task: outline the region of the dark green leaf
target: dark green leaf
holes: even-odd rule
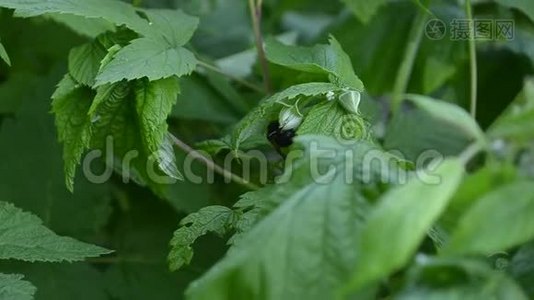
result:
[[[489,135],[494,138],[503,138],[512,139],[515,141],[522,141],[526,142],[531,140],[533,136],[532,127],[534,123],[534,79],[529,79],[525,81],[523,90],[513,103],[510,106],[495,122],[491,127],[488,132]]]
[[[534,242],[530,242],[522,246],[513,257],[510,263],[508,270],[509,272],[525,290],[531,298],[534,296],[534,286],[530,283],[534,282]]]
[[[454,260],[431,257],[421,256],[418,260],[416,265],[410,270],[407,276],[408,285],[394,298],[405,300],[438,300],[485,299],[507,300],[508,299],[528,299],[519,286],[509,277],[504,273],[492,270],[489,266],[482,262],[473,260],[461,259]]]
[[[69,55],[69,74],[74,78],[76,82],[83,84],[90,87],[94,85],[96,76],[100,68],[100,64],[108,52],[98,40],[72,49]]]
[[[54,262],[69,261],[69,262],[82,260],[88,257],[96,257],[105,254],[111,253],[112,251],[96,246],[80,242],[68,237],[61,237],[42,225],[42,221],[36,216],[21,210],[6,202],[0,202],[0,232],[2,232],[0,247],[0,259],[14,259],[33,262],[38,261]]]
[[[234,211],[226,207],[220,206],[208,206],[195,213],[188,216],[180,222],[181,227],[175,231],[172,239],[170,242],[172,248],[169,254],[169,266],[172,271],[176,271],[184,265],[189,264],[193,256],[193,250],[191,246],[195,240],[209,232],[213,232],[221,236],[226,233],[233,223],[236,217]]]
[[[65,167],[65,178],[67,188],[72,192],[74,188],[74,180],[76,173],[76,169],[85,150],[89,147],[91,139],[91,122],[88,113],[93,95],[90,89],[79,87],[72,90],[73,87],[77,86],[68,74],[60,83],[53,97],[52,110],[56,117],[56,125],[59,139],[64,145],[63,152],[63,156]]]
[[[167,119],[171,112],[173,106],[176,102],[180,89],[177,79],[172,77],[171,78],[150,82],[145,80],[139,81],[135,89],[137,117],[139,118],[139,126],[141,130],[142,141],[146,152],[149,157],[155,159],[160,169],[167,175],[173,178],[184,179],[176,167],[175,156],[168,135],[168,130]]]
[[[509,7],[518,9],[530,17],[531,20],[534,21],[534,4],[532,1],[526,0],[496,0],[496,2],[502,5]]]

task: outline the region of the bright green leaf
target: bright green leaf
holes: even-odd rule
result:
[[[36,291],[36,287],[27,281],[23,280],[24,276],[17,274],[6,274],[0,273],[0,299],[11,300],[29,300],[34,299],[34,295]]]
[[[350,283],[347,287],[347,291],[358,290],[369,284],[386,277],[403,267],[415,253],[420,244],[431,227],[445,209],[449,201],[460,184],[464,170],[462,163],[458,160],[450,159],[443,162],[432,174],[440,177],[441,183],[435,184],[424,182],[425,177],[421,178],[415,177],[407,184],[394,189],[384,195],[376,207],[370,214],[362,234],[359,249],[360,256]]]
[[[266,41],[266,51],[267,59],[273,63],[287,67],[296,70],[309,73],[329,75],[331,82],[341,87],[353,89],[361,92],[364,90],[364,86],[360,79],[355,75],[350,58],[343,50],[335,38],[331,37],[329,45],[318,45],[311,48],[284,45],[273,38]]]
[[[453,198],[451,200],[446,212],[441,217],[440,224],[449,235],[456,227],[458,222],[462,216],[477,200],[493,190],[506,184],[508,184],[516,180],[518,176],[518,172],[513,165],[503,164],[489,164],[474,173],[467,175],[462,182]]]
[[[534,213],[534,183],[530,181],[519,181],[494,190],[480,199],[462,216],[456,229],[452,234],[450,242],[443,250],[445,254],[483,254],[487,255],[502,251],[530,240],[534,238],[534,221],[532,217]]]
[[[170,270],[174,271],[186,264],[189,264],[193,256],[193,250],[191,246],[198,238],[210,232],[216,233],[221,236],[225,234],[230,226],[234,223],[235,215],[234,211],[224,206],[208,206],[195,213],[189,215],[180,222],[181,227],[175,231],[173,237],[170,242],[172,248],[168,257]]]
[[[178,77],[190,74],[196,67],[197,61],[194,55],[188,50],[182,47],[176,47],[170,46],[161,38],[140,38],[131,42],[131,44],[121,49],[114,57],[112,61],[101,69],[96,79],[96,85],[100,86],[107,83],[112,83],[120,81],[124,79],[131,80],[146,77],[151,81],[174,76]]]
[[[96,257],[102,255],[111,253],[112,251],[96,246],[77,241],[68,237],[61,237],[42,225],[42,221],[33,214],[25,212],[6,202],[0,202],[0,230],[1,234],[0,243],[0,259],[14,259],[32,262],[39,261],[52,262],[71,261],[79,261],[89,257]]]
[[[368,130],[367,125],[361,116],[347,112],[337,101],[330,101],[314,106],[306,116],[303,123],[299,127],[297,133],[299,135],[313,134],[318,135],[324,135],[334,137],[342,140],[359,139],[368,139]]]

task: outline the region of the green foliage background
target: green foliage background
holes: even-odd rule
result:
[[[261,31],[265,38],[266,73],[255,48],[255,37],[247,0],[134,0],[0,0],[0,299],[380,299],[534,299],[534,1],[524,0],[470,0],[475,19],[514,20],[515,37],[511,40],[452,41],[449,36],[435,41],[424,35],[426,21],[438,18],[448,25],[454,20],[469,18],[464,1],[262,0]],[[125,183],[116,164],[111,179],[101,184],[90,183],[80,171],[80,160],[91,150],[106,150],[106,137],[113,136],[112,156],[120,158],[133,149],[139,152]],[[279,152],[302,151],[306,156],[291,163],[292,177],[283,183],[284,159],[266,139],[268,125],[285,109],[298,107],[299,126],[293,146]],[[217,173],[213,183],[195,183],[182,175],[189,145],[210,155],[219,166],[229,154],[237,156],[228,169],[218,173],[233,174],[232,183]],[[269,184],[262,183],[258,165],[253,164],[251,183],[240,180],[246,150],[261,150],[269,159]],[[315,142],[337,155],[319,161],[318,170],[337,169],[321,177],[329,183],[319,183],[310,176],[310,163],[322,156],[313,146]],[[439,166],[415,164],[419,156],[431,148],[447,157]],[[439,185],[424,184],[414,176],[427,166],[442,178]],[[154,182],[145,169],[148,161],[163,178],[179,180],[171,185]],[[387,168],[367,168],[364,156],[371,151]],[[193,163],[194,174],[207,174],[213,167],[198,160]],[[99,161],[93,167],[104,172],[106,161]],[[478,82],[473,86],[473,60]],[[351,184],[344,181],[348,173],[355,179]],[[343,128],[347,119],[356,127]]]

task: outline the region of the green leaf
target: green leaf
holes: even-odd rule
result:
[[[89,147],[91,138],[91,123],[88,112],[93,97],[93,93],[90,89],[82,87],[75,88],[76,84],[68,74],[59,84],[58,88],[53,97],[52,110],[56,117],[56,125],[58,133],[59,141],[64,144],[63,153],[66,186],[72,192],[74,188],[74,180],[76,173],[76,169],[85,150]]]
[[[23,280],[24,276],[17,274],[6,274],[0,273],[0,299],[19,300],[29,300],[34,299],[34,295],[36,291],[36,288],[30,282]]]
[[[347,111],[336,101],[330,101],[314,106],[306,116],[303,123],[299,127],[297,133],[299,135],[303,135],[310,134],[330,136],[343,140],[356,139],[366,139],[369,137],[366,123],[361,116],[353,114]]]
[[[445,255],[465,254],[483,254],[487,255],[502,251],[530,240],[534,238],[534,222],[532,218],[534,211],[534,184],[530,181],[518,181],[497,189],[481,198],[462,216],[456,229],[453,233],[449,244],[442,250]]]
[[[96,257],[102,255],[111,253],[112,251],[96,246],[77,241],[68,237],[62,237],[57,235],[49,229],[42,225],[42,221],[33,214],[25,212],[9,203],[4,202],[0,202],[0,231],[2,235],[0,246],[0,259],[13,259],[33,262],[37,261],[54,262],[69,261],[69,262],[82,260],[88,257]]]
[[[131,172],[126,174],[136,182],[143,185],[147,184],[144,171],[145,169],[146,156],[143,151],[144,147],[141,138],[141,130],[139,126],[132,86],[126,81],[121,81],[116,83],[99,87],[93,103],[89,111],[90,117],[92,121],[91,128],[93,135],[91,142],[91,148],[105,151],[106,155],[106,160],[120,160],[117,162],[113,161],[111,165],[117,171],[123,172],[121,161],[130,151],[135,151],[140,157],[132,161]],[[112,153],[108,153],[108,147],[111,147]]]
[[[175,156],[168,138],[168,126],[166,121],[177,99],[180,89],[177,79],[173,77],[151,82],[144,80],[139,81],[135,89],[137,114],[143,142],[146,153],[150,156],[154,156],[161,170],[170,177],[184,179],[176,167]]]
[[[456,66],[449,62],[444,60],[439,57],[430,57],[427,58],[423,68],[424,69],[423,74],[424,74],[422,82],[423,92],[424,94],[428,94],[432,93],[442,86],[455,74],[456,70]]]
[[[56,129],[54,123],[54,117],[50,112],[50,96],[54,91],[53,87],[61,77],[61,73],[55,73],[49,76],[42,76],[30,89],[26,88],[21,95],[22,101],[20,108],[12,118],[4,119],[0,131],[0,145],[10,145],[0,147],[0,157],[4,158],[0,166],[0,199],[7,199],[21,209],[34,213],[42,219],[47,227],[61,234],[90,240],[107,225],[111,213],[109,184],[92,184],[83,176],[79,176],[76,181],[76,193],[70,193],[65,187],[64,163],[62,157],[62,147],[57,141]]]
[[[11,62],[9,57],[3,45],[0,42],[0,59],[4,60],[4,62],[11,66]]]
[[[8,263],[3,266],[12,273],[14,272],[24,274],[26,279],[30,281],[37,289],[35,296],[36,299],[44,299],[67,300],[75,298],[81,300],[109,300],[109,294],[105,291],[104,279],[102,275],[102,270],[99,270],[90,264],[83,262],[77,262],[73,263],[61,263],[57,264],[45,263]]]
[[[261,220],[251,229],[241,235],[225,257],[201,278],[189,286],[186,296],[190,299],[332,299],[337,288],[347,279],[358,256],[356,251],[360,229],[369,205],[361,190],[361,171],[370,176],[365,184],[372,184],[380,180],[382,170],[376,168],[364,170],[363,157],[370,152],[377,154],[376,158],[387,165],[388,157],[372,145],[364,142],[347,145],[340,144],[333,139],[319,136],[298,137],[297,142],[305,147],[304,159],[294,164],[301,167],[287,174],[283,184],[250,194],[236,206],[247,207],[257,200],[262,200],[262,207],[271,206],[271,213]],[[314,159],[319,159],[318,172],[314,175],[309,166]],[[343,154],[355,157],[348,164]],[[326,152],[314,151],[314,144]],[[254,222],[255,216],[248,220]]]
[[[364,86],[360,79],[355,75],[350,58],[343,50],[340,45],[334,37],[330,37],[330,45],[318,45],[311,48],[284,45],[273,38],[266,40],[266,51],[267,59],[273,63],[280,65],[299,71],[316,74],[323,74],[330,76],[330,81],[341,87],[353,89],[361,92],[364,90]]]
[[[527,15],[533,22],[534,20],[534,4],[532,1],[526,0],[496,0],[496,2],[504,6],[515,8],[521,11]]]
[[[443,215],[440,221],[440,225],[449,235],[456,227],[458,222],[466,211],[479,199],[488,193],[499,187],[514,182],[518,176],[518,172],[515,166],[506,164],[489,164],[476,172],[466,176],[454,196],[451,200],[446,212]]]
[[[297,191],[287,198],[281,206],[261,222],[245,236],[241,238],[237,248],[232,249],[226,258],[220,262],[202,278],[189,288],[187,295],[189,299],[235,299],[239,298],[288,299],[299,297],[310,299],[323,299],[331,297],[334,290],[345,277],[350,265],[354,264],[355,254],[349,249],[354,249],[356,245],[355,237],[360,223],[358,216],[361,212],[362,197],[356,193],[355,188],[342,183],[341,175],[331,185],[311,184]],[[269,293],[262,295],[262,290]]]
[[[459,106],[442,101],[419,95],[407,95],[406,97],[411,101],[416,104],[417,107],[442,120],[445,122],[450,123],[458,127],[467,133],[469,133],[474,140],[481,143],[485,143],[485,138],[484,134],[477,123],[466,111],[459,107]]]
[[[190,40],[198,26],[199,22],[198,18],[186,14],[180,10],[156,9],[146,9],[141,11],[146,14],[150,22],[150,27],[153,31],[153,34],[163,37],[170,46],[177,47],[183,46]]]
[[[445,156],[460,154],[466,147],[475,142],[478,142],[484,145],[485,141],[485,137],[482,131],[476,122],[461,108],[453,104],[423,96],[413,95],[408,95],[403,108],[399,113],[394,116],[388,127],[384,144],[384,148],[401,151],[407,160],[417,161],[421,154],[429,150],[436,150]]]
[[[510,139],[519,142],[529,142],[533,136],[532,128],[534,117],[534,79],[531,78],[526,80],[522,91],[509,107],[491,126],[488,131],[488,135],[494,139],[503,138]]]
[[[69,54],[69,61],[68,65],[69,69],[69,73],[75,80],[75,81],[90,87],[94,85],[96,76],[100,68],[100,64],[108,52],[97,39],[96,41],[89,43],[83,45],[72,49]]]
[[[284,106],[280,104],[282,102],[288,105],[292,105],[301,97],[307,97],[323,95],[329,92],[341,91],[341,88],[331,83],[304,83],[306,84],[295,85],[264,100],[237,124],[233,131],[231,138],[231,144],[234,151],[237,151],[242,143],[251,138],[260,136],[265,139],[267,127],[269,122],[277,118],[279,112]]]
[[[388,0],[376,0],[372,1],[364,0],[342,0],[357,18],[364,23],[368,23],[380,8],[386,4]]]
[[[123,79],[131,80],[146,77],[152,81],[173,76],[180,77],[191,73],[196,67],[197,61],[193,53],[182,47],[190,40],[198,25],[198,19],[185,14],[179,10],[143,10],[149,19],[152,33],[145,37],[134,40],[127,46],[121,49],[115,54],[110,62],[102,66],[96,80],[96,85],[99,86],[104,84],[117,82]]]
[[[403,300],[435,300],[448,299],[452,300],[471,299],[494,299],[499,300],[516,299],[520,299],[524,300],[528,299],[519,286],[504,272],[495,271],[489,266],[483,262],[474,260],[462,259],[446,259],[434,257],[429,257],[421,255],[418,259],[415,266],[408,271],[406,278],[407,284],[395,298]]]
[[[513,277],[524,289],[531,298],[534,296],[534,286],[530,283],[534,282],[534,242],[530,242],[530,243],[523,245],[515,254],[510,262],[508,269],[509,272]]]
[[[95,38],[100,35],[106,32],[115,30],[115,26],[111,23],[103,19],[93,18],[88,18],[70,14],[53,13],[45,15],[50,18],[56,22],[60,23],[66,26],[73,31],[81,35],[86,36],[90,38]]]
[[[233,223],[236,217],[234,211],[224,206],[208,206],[195,213],[187,216],[180,223],[181,227],[174,232],[173,237],[170,242],[172,248],[168,257],[169,267],[172,271],[176,271],[184,265],[189,264],[193,256],[193,250],[191,246],[198,238],[210,232],[216,233],[221,236],[225,234]]]
[[[0,7],[4,7],[13,9],[20,10],[22,15],[26,17],[36,16],[51,13],[68,14],[90,18],[102,18],[116,25],[124,25],[133,30],[144,35],[150,35],[151,31],[150,27],[147,21],[143,20],[136,12],[134,7],[121,1],[95,0],[76,1],[64,0],[0,0]]]
[[[359,290],[365,286],[387,276],[400,269],[407,263],[414,254],[433,224],[445,209],[449,201],[460,184],[464,170],[462,163],[455,159],[449,159],[440,164],[433,174],[440,177],[441,184],[430,184],[424,181],[425,177],[421,178],[415,177],[405,185],[394,189],[384,195],[374,210],[370,213],[359,244],[359,250],[360,256],[349,285],[347,287],[347,291]]]
[[[196,67],[197,61],[194,55],[188,50],[182,47],[170,46],[164,39],[155,37],[149,38],[142,38],[134,40],[127,46],[121,49],[114,57],[112,61],[101,69],[96,79],[96,86],[100,86],[107,83],[114,83],[124,79],[131,80],[146,77],[152,81],[164,78],[175,76],[179,77],[190,74]]]
[[[109,84],[101,86],[97,88],[95,97],[88,112],[91,117],[97,117],[96,110],[106,101],[110,99],[122,99],[128,96],[130,89],[129,85],[125,82],[121,82],[114,84]]]
[[[102,86],[97,89],[97,94],[89,111],[92,135],[90,148],[99,150],[105,153],[102,159],[106,161],[107,168],[112,168],[122,176],[123,180],[128,181],[132,180],[139,185],[150,187],[155,193],[164,198],[165,191],[177,179],[181,179],[181,175],[175,165],[175,155],[171,140],[167,133],[166,118],[177,95],[178,86],[174,77],[169,79],[152,82],[145,80],[133,82],[122,81],[117,83]],[[123,165],[124,159],[130,157],[129,165]],[[167,176],[159,175],[162,170]],[[166,181],[163,185],[160,179]]]

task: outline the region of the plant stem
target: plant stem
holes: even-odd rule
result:
[[[477,103],[477,91],[478,85],[477,62],[476,43],[474,33],[475,35],[475,30],[473,22],[472,8],[470,0],[465,0],[465,8],[467,17],[469,21],[470,26],[469,47],[470,71],[471,84],[470,85],[471,92],[470,97],[470,112],[472,117],[476,119]]]
[[[214,171],[224,177],[251,190],[256,190],[260,189],[260,187],[231,172],[223,168],[218,165],[210,158],[195,150],[191,147],[179,139],[175,136],[171,134],[171,138],[176,146],[194,158],[199,160],[205,164],[207,168]]]
[[[471,144],[459,155],[459,159],[461,160],[464,165],[467,165],[477,154],[483,150],[484,150],[484,146],[485,145],[478,141]]]
[[[253,28],[255,38],[255,42],[259,61],[261,66],[265,89],[266,94],[271,94],[272,88],[270,76],[269,66],[266,57],[263,45],[263,36],[261,31],[262,9],[262,0],[248,0],[249,5]]]
[[[198,65],[199,65],[204,68],[222,75],[252,90],[256,91],[260,93],[264,93],[264,90],[260,87],[254,84],[240,78],[224,72],[224,71],[208,63],[202,61],[198,61]]]
[[[409,40],[406,46],[403,60],[397,74],[392,97],[392,107],[394,114],[398,111],[403,100],[403,96],[406,92],[417,55],[426,23],[428,19],[428,15],[426,11],[419,9],[415,20],[409,34]]]

